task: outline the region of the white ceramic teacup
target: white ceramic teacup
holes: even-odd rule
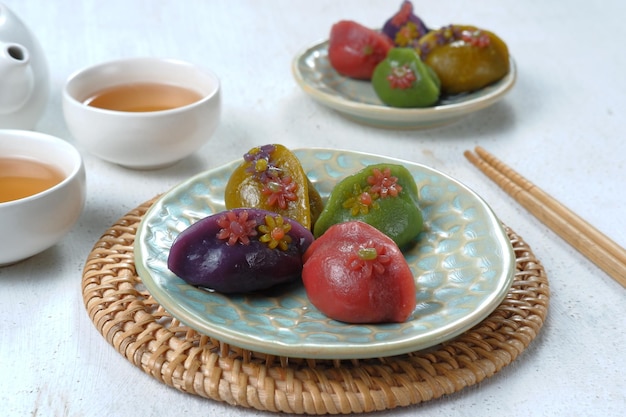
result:
[[[14,200],[0,202],[0,266],[15,263],[30,257],[52,246],[62,239],[71,229],[82,213],[86,195],[86,179],[84,166],[80,153],[69,143],[64,140],[38,132],[21,130],[0,130],[0,159],[28,159],[46,165],[59,172],[62,179],[60,183],[35,194]]]
[[[79,145],[100,158],[126,167],[138,169],[153,169],[170,165],[194,153],[209,140],[218,125],[221,111],[221,95],[219,78],[208,70],[186,62],[176,60],[146,57],[114,60],[83,69],[70,76],[63,91],[63,111],[67,126]],[[180,107],[156,111],[130,111],[99,108],[84,103],[91,97],[101,91],[123,85],[134,85],[146,83],[161,84],[180,87],[199,93],[199,100]]]

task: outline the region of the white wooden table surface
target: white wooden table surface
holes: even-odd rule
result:
[[[462,152],[481,144],[624,246],[626,242],[626,55],[624,51],[626,2],[507,0],[415,2],[416,10],[429,24],[471,23],[497,32],[507,43],[520,71],[516,87],[503,101],[453,125],[427,131],[388,131],[358,125],[313,101],[298,88],[291,75],[291,59],[306,46],[327,37],[331,24],[341,19],[353,19],[371,27],[379,26],[401,1],[334,1],[70,0],[3,0],[33,31],[45,49],[50,69],[52,89],[48,107],[36,129],[74,142],[61,116],[61,89],[68,76],[79,68],[114,58],[146,55],[172,57],[195,62],[213,69],[223,81],[223,119],[210,144],[185,161],[160,171],[132,171],[99,160],[83,151],[87,171],[88,196],[83,216],[62,243],[24,262],[0,269],[0,416],[269,416],[273,414],[235,407],[178,392],[143,373],[114,350],[97,331],[83,307],[80,284],[82,268],[88,254],[105,229],[131,209],[198,172],[238,157],[252,146],[274,142],[293,147],[315,146],[344,148],[398,157],[432,166],[464,182],[484,197],[501,219],[524,238],[547,269],[552,293],[548,318],[540,334],[520,357],[493,377],[450,396],[422,404],[373,414],[377,416],[493,416],[619,416],[626,411],[626,290],[534,218],[466,161]]]

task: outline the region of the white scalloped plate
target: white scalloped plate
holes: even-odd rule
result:
[[[471,93],[445,98],[435,106],[426,108],[395,108],[384,105],[377,96],[370,82],[352,79],[338,74],[330,65],[327,52],[328,40],[317,43],[298,54],[292,62],[292,72],[296,81],[303,91],[322,104],[339,112],[357,122],[378,127],[400,129],[418,129],[431,128],[455,122],[464,117],[494,104],[505,96],[514,86],[516,79],[516,68],[514,60],[510,57],[510,71],[503,79],[480,90]]]
[[[399,324],[351,325],[328,319],[309,303],[301,283],[262,293],[247,295],[225,295],[200,289],[187,284],[167,269],[167,257],[173,241],[179,233],[201,218],[224,209],[224,190],[231,173],[241,161],[236,161],[193,177],[164,194],[145,215],[138,229],[135,242],[135,260],[138,273],[150,293],[175,318],[202,333],[242,348],[273,355],[319,359],[347,359],[391,356],[427,348],[457,336],[482,321],[499,305],[506,295],[513,279],[515,259],[511,244],[500,222],[486,203],[466,186],[440,172],[419,164],[363,153],[325,149],[297,149],[296,153],[309,177],[322,196],[327,197],[336,182],[368,165],[383,162],[404,164],[413,175],[420,191],[420,206],[424,214],[425,229],[418,237],[416,245],[404,254],[414,274],[417,286],[417,308],[407,322]]]

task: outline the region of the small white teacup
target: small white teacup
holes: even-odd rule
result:
[[[141,169],[154,169],[170,165],[183,159],[200,149],[211,137],[218,126],[221,110],[220,80],[213,72],[190,63],[176,60],[146,57],[121,59],[103,63],[78,71],[68,79],[63,92],[63,112],[68,128],[78,144],[101,159],[130,168]]]
[[[70,144],[62,139],[41,133],[22,130],[0,130],[0,266],[18,262],[41,252],[57,243],[70,231],[82,213],[86,195],[86,179],[84,166],[80,153]]]

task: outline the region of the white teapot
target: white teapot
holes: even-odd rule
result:
[[[41,46],[21,20],[3,4],[0,2],[0,129],[16,129],[33,130],[45,109],[50,91],[50,83],[47,63]]]

